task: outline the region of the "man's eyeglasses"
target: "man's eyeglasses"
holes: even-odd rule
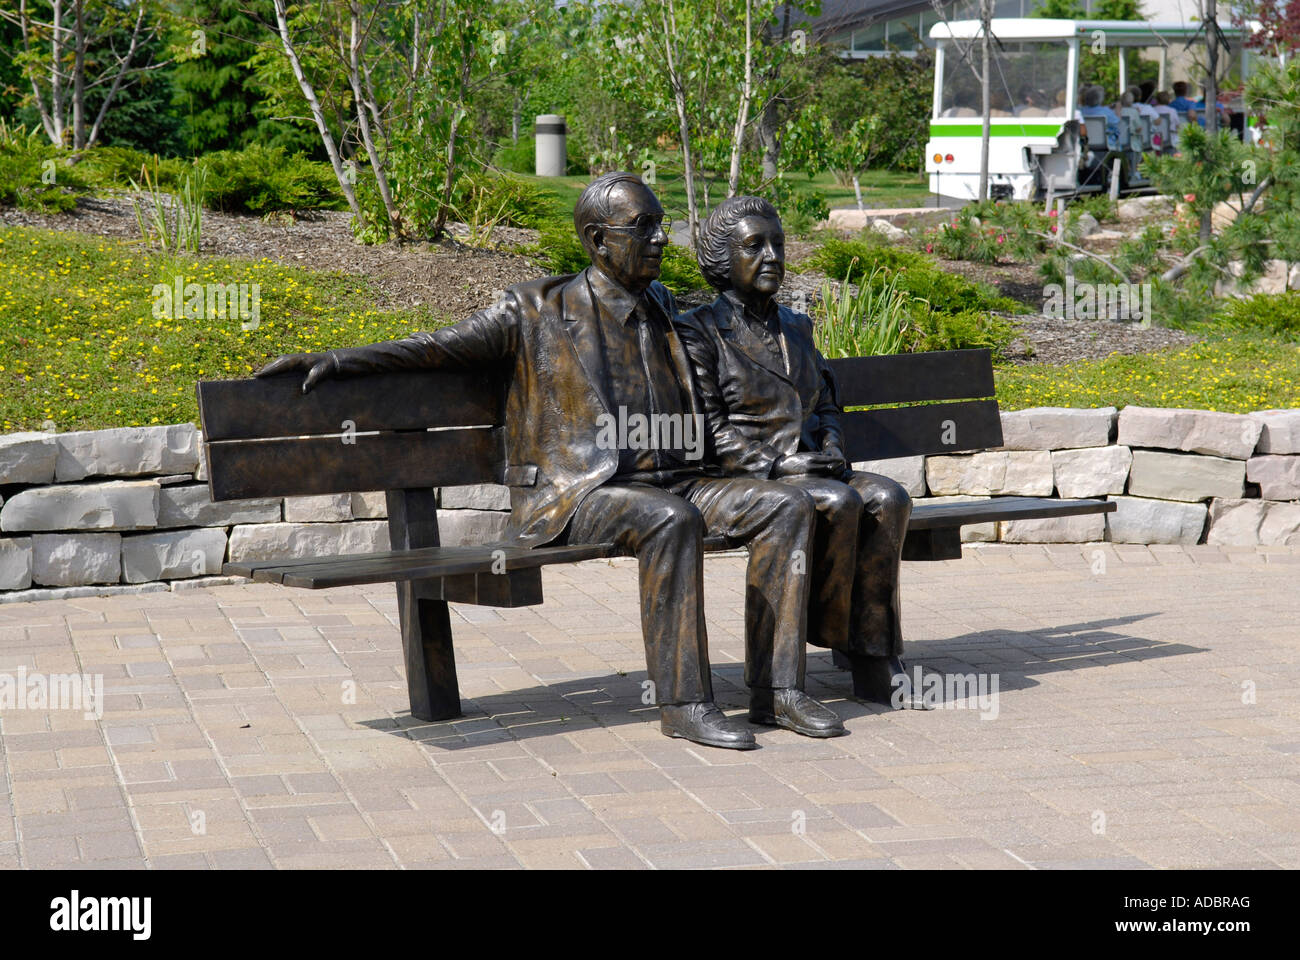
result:
[[[647,215],[639,216],[633,224],[617,225],[604,225],[603,229],[625,232],[629,232],[635,237],[641,240],[649,240],[662,228],[665,218],[664,216]]]

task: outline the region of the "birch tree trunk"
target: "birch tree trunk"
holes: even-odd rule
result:
[[[730,166],[728,182],[727,198],[734,197],[738,189],[741,169],[741,150],[753,91],[752,74],[752,51],[753,47],[752,26],[752,0],[746,0],[745,17],[745,36],[744,77],[741,88],[736,121],[732,136]]]
[[[674,41],[677,36],[675,9],[671,0],[667,0],[660,12],[663,25],[663,45],[679,123],[679,133],[683,154],[685,188],[687,200],[689,230],[692,252],[698,249],[699,218],[696,201],[696,180],[691,151],[691,142],[684,85],[674,53]]]
[[[102,124],[110,105],[116,96],[130,67],[139,46],[140,35],[144,24],[144,7],[140,4],[137,14],[128,50],[122,61],[112,84],[101,105],[86,141],[86,146],[93,146],[97,141]]]
[[[60,142],[61,137],[50,108],[42,92],[35,70],[29,66],[24,72],[28,79],[44,131],[51,142],[56,144]],[[25,54],[31,56],[31,22],[27,12],[27,0],[20,0],[17,20]]]
[[[472,76],[474,51],[462,44],[460,85],[457,94],[457,106],[452,115],[445,156],[446,168],[441,200],[434,226],[434,237],[442,236],[450,213],[451,201],[455,183],[458,135],[461,122],[469,114],[464,106],[465,98]]]
[[[350,19],[350,34],[348,56],[348,75],[353,94],[355,109],[362,140],[368,155],[379,193],[389,220],[390,231],[399,238],[403,233],[400,213],[394,203],[384,163],[376,147],[372,134],[368,109],[378,116],[377,108],[362,90],[360,59],[360,49],[363,42],[360,29],[360,6],[353,0],[349,3]]]
[[[344,169],[334,138],[325,119],[324,113],[313,86],[305,73],[290,36],[287,20],[286,0],[274,0],[277,27],[283,48],[300,89],[310,108],[325,149],[335,173],[336,178],[354,217],[360,222],[364,218],[353,185]]]
[[[62,22],[63,8],[62,0],[53,0],[53,30],[51,40],[51,109],[55,130],[55,143],[63,147],[65,131],[64,126],[65,106],[63,82],[63,75],[60,67],[63,57],[63,40],[65,29]]]
[[[84,0],[74,0],[73,10],[75,21],[73,32],[74,43],[72,120],[74,149],[79,150],[86,146],[85,116],[85,74],[86,40]]]

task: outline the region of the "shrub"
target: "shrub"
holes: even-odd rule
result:
[[[934,312],[955,314],[971,311],[997,311],[1009,313],[1019,313],[1028,312],[1029,308],[1015,300],[1002,296],[991,286],[985,283],[970,280],[935,267],[927,270],[911,269],[900,271],[902,288],[916,298],[926,300]]]
[[[948,259],[988,263],[995,263],[1002,259],[1020,262],[1034,260],[1045,250],[1046,238],[1065,230],[1064,236],[1070,236],[1069,228],[1058,221],[1055,209],[1045,214],[1036,204],[1025,202],[984,201],[962,207],[951,220],[926,233],[919,239],[927,253],[935,253]]]
[[[910,348],[915,351],[932,351],[959,349],[988,348],[997,359],[1015,336],[1016,328],[1012,322],[997,315],[975,310],[966,310],[950,313],[931,310],[913,310],[913,335]]]
[[[131,180],[140,180],[147,168],[157,188],[168,191],[175,189],[190,171],[191,165],[188,161],[175,157],[161,158],[130,147],[114,146],[98,146],[81,153],[78,166],[92,186],[101,189],[129,189]]]
[[[522,252],[533,259],[539,267],[554,275],[564,275],[578,272],[588,266],[590,261],[575,233],[572,222],[557,218],[545,222],[540,227],[540,236],[536,243],[523,248]]]
[[[1111,200],[1107,193],[1098,193],[1070,201],[1068,210],[1075,215],[1086,213],[1090,214],[1099,222],[1103,222],[1117,219],[1117,203]]]
[[[532,134],[520,137],[518,143],[505,143],[498,150],[494,159],[494,165],[499,168],[516,174],[533,175],[535,171],[535,138]],[[566,140],[566,175],[579,175],[585,173],[588,168],[580,139],[571,128]]]
[[[930,264],[923,256],[888,245],[880,235],[867,231],[859,239],[848,239],[833,233],[826,236],[816,251],[796,266],[797,271],[812,269],[838,279],[846,277],[851,269],[861,273],[879,265],[892,271],[905,267],[925,267]]]
[[[881,268],[881,281],[897,275],[898,289],[914,298],[927,301],[933,311],[943,313],[958,313],[970,310],[994,310],[1006,312],[1022,312],[1027,308],[1012,299],[999,295],[991,286],[948,273],[937,266],[932,259],[922,254],[890,246],[881,239],[847,239],[834,236],[827,239],[813,255],[800,264],[801,268],[814,268],[833,278],[844,278],[852,268],[860,274],[872,275],[876,267]]]
[[[300,154],[289,155],[283,147],[268,147],[255,143],[240,151],[219,151],[205,155],[195,163],[207,171],[206,205],[212,209],[228,212],[245,212],[259,214],[285,210],[338,209],[344,205],[333,170],[329,165],[311,160]]]
[[[510,172],[520,174],[532,174],[535,169],[535,139],[531,137],[521,137],[518,143],[505,143],[497,151],[494,162],[497,167]]]
[[[557,218],[557,204],[555,196],[538,183],[507,174],[484,172],[460,177],[454,188],[452,205],[456,218],[466,223],[493,221],[502,225],[530,228],[539,228],[544,224]]]
[[[905,304],[906,322],[902,324],[899,352],[973,348],[987,348],[999,356],[1015,335],[1014,323],[989,311],[1022,312],[1027,308],[1013,300],[1000,296],[990,287],[941,270],[929,257],[869,238],[852,240],[832,236],[801,266],[819,269],[833,277],[851,278],[853,274],[866,275],[855,298],[878,309],[888,323],[876,331],[857,336],[854,348],[893,339],[891,313],[895,294]],[[828,305],[819,315],[833,320],[839,311],[847,310],[842,295],[824,296]]]
[[[1219,317],[1223,325],[1236,330],[1258,330],[1293,341],[1300,340],[1300,293],[1287,292],[1272,294],[1258,294],[1247,299],[1230,299],[1220,308]]]
[[[677,294],[708,288],[707,284],[699,270],[697,260],[688,248],[669,243],[664,249],[661,271],[660,282]]]
[[[759,192],[770,200],[779,212],[785,232],[793,236],[806,235],[829,216],[829,204],[824,196],[809,185],[794,186],[788,180],[778,179]]]
[[[76,167],[68,164],[69,154],[44,141],[38,129],[28,132],[23,126],[7,126],[0,118],[0,206],[16,206],[21,209],[43,212],[60,212],[75,208],[77,195],[88,188],[84,177]]]

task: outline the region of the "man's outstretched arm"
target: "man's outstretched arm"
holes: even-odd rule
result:
[[[517,345],[519,305],[513,294],[508,294],[495,304],[454,325],[429,332],[419,332],[407,338],[352,348],[342,348],[321,352],[289,354],[280,357],[260,369],[254,376],[267,377],[293,372],[305,372],[302,391],[307,394],[320,380],[359,376],[379,372],[480,366],[494,362],[513,352]]]

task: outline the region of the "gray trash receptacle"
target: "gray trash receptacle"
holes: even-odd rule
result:
[[[565,117],[561,115],[538,115],[535,122],[535,171],[538,176],[553,177],[564,176],[566,171],[566,128]]]

